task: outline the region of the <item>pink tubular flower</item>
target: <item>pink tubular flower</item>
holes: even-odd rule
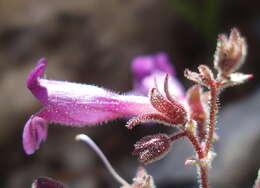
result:
[[[29,75],[27,81],[27,87],[43,106],[43,108],[37,113],[31,116],[25,125],[23,133],[23,145],[24,149],[27,154],[33,154],[39,147],[41,142],[47,138],[48,122],[53,122],[78,127],[86,125],[92,125],[118,118],[125,117],[129,117],[146,113],[153,113],[155,110],[150,103],[148,97],[138,96],[132,96],[120,95],[96,86],[86,85],[61,81],[49,80],[42,78],[46,67],[47,61],[44,59],[40,59],[37,65]]]
[[[43,106],[42,110],[31,116],[25,125],[23,133],[23,145],[24,149],[27,154],[33,154],[39,147],[41,143],[47,139],[48,123],[51,122],[78,127],[89,125],[94,125],[118,118],[137,116],[129,120],[127,127],[131,128],[141,122],[160,122],[172,126],[186,123],[187,115],[185,108],[173,96],[171,98],[170,89],[167,84],[172,83],[168,76],[165,77],[165,71],[169,70],[168,72],[173,73],[169,65],[164,62],[155,66],[161,67],[160,77],[158,81],[163,82],[162,86],[162,91],[154,87],[154,85],[150,85],[150,90],[149,97],[145,96],[127,95],[121,95],[96,86],[60,81],[49,80],[44,78],[43,77],[47,62],[45,59],[40,59],[37,65],[28,76],[27,83],[27,87]],[[160,73],[150,69],[151,75],[149,76],[156,76]],[[139,70],[141,72],[145,72],[144,67],[136,67],[135,71]],[[160,54],[160,58],[167,57],[162,54]],[[163,80],[161,79],[164,73]]]
[[[144,55],[136,57],[132,62],[132,70],[134,77],[134,89],[133,93],[139,95],[147,95],[149,91],[154,85],[155,81],[156,82],[158,86],[158,88],[162,93],[163,89],[163,85],[165,77],[165,74],[168,74],[169,76],[170,93],[180,99],[183,99],[185,95],[184,93],[185,93],[181,83],[176,79],[176,74],[174,69],[171,64],[167,55],[167,54],[161,52],[154,55]]]

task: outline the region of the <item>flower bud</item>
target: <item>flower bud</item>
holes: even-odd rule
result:
[[[230,73],[234,72],[238,69],[240,68],[244,61],[247,53],[247,45],[245,39],[240,35],[239,31],[235,28],[233,28],[228,39],[226,35],[222,34],[219,35],[217,43],[217,48],[215,53],[214,64],[215,67],[218,71],[220,76],[223,77],[228,77]]]
[[[144,137],[140,140],[134,145],[135,149],[133,153],[134,155],[138,155],[138,160],[143,163],[147,164],[155,161],[158,160],[167,154],[169,150],[171,145],[171,141],[168,136],[169,135],[163,134],[157,134],[155,135],[151,135]]]
[[[32,187],[33,188],[68,188],[68,186],[59,181],[53,179],[48,177],[41,177],[37,179],[33,182]]]

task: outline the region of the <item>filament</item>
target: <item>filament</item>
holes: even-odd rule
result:
[[[110,163],[104,154],[92,139],[88,136],[84,134],[80,134],[75,137],[75,139],[78,141],[82,141],[89,145],[91,149],[95,152],[104,164],[105,165],[107,169],[114,178],[122,185],[126,186],[130,186],[115,170]]]

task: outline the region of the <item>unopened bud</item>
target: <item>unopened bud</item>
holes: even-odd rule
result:
[[[135,149],[133,153],[134,155],[138,155],[138,160],[143,163],[147,164],[155,161],[160,159],[167,154],[171,146],[171,141],[168,136],[169,135],[163,134],[158,134],[154,135],[151,135],[144,137],[140,140],[134,145]]]
[[[32,187],[33,188],[68,188],[68,186],[59,181],[53,179],[48,177],[41,177],[37,179],[33,182]]]
[[[215,53],[214,64],[215,67],[218,71],[220,76],[223,77],[228,77],[230,73],[234,72],[240,68],[244,61],[247,53],[247,45],[245,39],[241,36],[239,31],[235,28],[234,27],[231,31],[229,38],[226,35],[222,34],[219,35],[217,43],[217,48]]]

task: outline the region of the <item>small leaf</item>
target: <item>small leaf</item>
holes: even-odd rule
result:
[[[235,84],[241,84],[248,80],[252,78],[254,76],[251,74],[246,74],[238,73],[234,73],[230,75],[230,81],[234,83]]]
[[[241,84],[253,78],[253,75],[251,74],[235,73],[231,73],[233,74],[230,74],[228,79],[225,80],[221,86],[223,88],[225,88]]]

